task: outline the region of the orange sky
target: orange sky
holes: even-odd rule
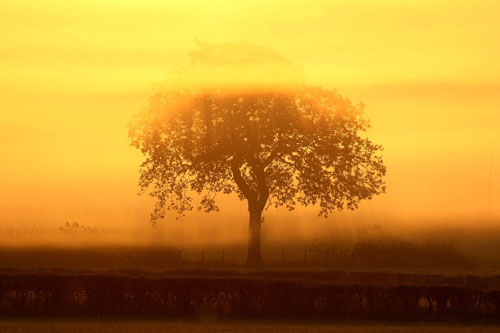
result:
[[[362,204],[359,213],[365,216],[482,216],[488,214],[490,154],[492,162],[492,214],[500,216],[500,63],[499,22],[500,3],[496,1],[261,1],[106,1],[102,0],[70,1],[20,1],[0,0],[0,157],[0,225],[59,225],[68,220],[95,225],[110,225],[133,229],[137,225],[146,225],[151,204],[147,198],[137,196],[138,165],[142,158],[129,144],[126,125],[146,101],[154,83],[160,82],[174,65],[186,59],[189,51],[196,47],[195,39],[210,42],[246,41],[270,46],[294,62],[303,66],[308,81],[336,88],[355,102],[362,101],[367,105],[366,114],[373,126],[369,133],[371,138],[385,147],[384,157],[388,168],[388,194]],[[218,215],[246,221],[244,205],[235,210],[225,209]],[[184,222],[195,223],[197,215],[188,215]]]

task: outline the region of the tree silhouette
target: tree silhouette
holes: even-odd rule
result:
[[[200,45],[200,49],[191,54],[191,61],[175,70],[167,88],[160,88],[151,97],[148,104],[130,124],[130,135],[132,142],[146,157],[140,168],[140,186],[143,191],[150,189],[150,195],[158,199],[151,217],[152,222],[164,217],[167,210],[175,211],[181,215],[194,208],[207,212],[219,211],[216,198],[218,193],[229,194],[235,192],[240,199],[248,201],[249,223],[248,264],[255,265],[261,264],[260,234],[263,210],[271,206],[293,210],[296,204],[319,206],[319,215],[326,216],[336,209],[356,209],[360,200],[385,192],[383,177],[386,170],[380,155],[382,148],[361,135],[369,125],[362,117],[364,105],[354,105],[335,91],[304,84],[299,69],[270,49],[243,43],[234,44]],[[193,203],[194,194],[201,198],[198,204]]]

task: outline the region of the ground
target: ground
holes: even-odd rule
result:
[[[487,333],[500,332],[500,326],[492,326],[482,325],[478,326],[470,325],[436,324],[429,323],[407,324],[392,324],[363,322],[351,323],[302,322],[270,321],[215,321],[211,320],[199,321],[118,321],[58,320],[0,320],[0,332],[12,332],[118,332],[122,333],[131,332],[155,332],[159,331],[178,332],[277,332],[285,331],[290,332],[336,332],[340,333],[355,332],[365,333],[398,332],[407,333],[428,332]]]

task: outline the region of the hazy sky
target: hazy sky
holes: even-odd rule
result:
[[[385,147],[384,156],[388,169],[387,194],[361,204],[360,214],[367,216],[485,216],[488,212],[490,156],[492,169],[492,213],[500,215],[500,42],[500,1],[367,1],[154,1],[94,0],[76,1],[0,0],[0,188],[0,224],[60,224],[67,220],[89,224],[131,226],[146,224],[151,203],[147,198],[137,196],[138,166],[142,158],[129,144],[126,125],[146,101],[154,84],[160,82],[174,65],[187,59],[188,53],[196,47],[196,39],[207,42],[245,41],[270,46],[295,63],[302,65],[309,82],[335,88],[355,102],[362,101],[366,104],[366,116],[373,124],[368,136]],[[225,209],[219,216],[239,216],[246,220],[244,205],[237,210]],[[196,219],[187,215],[185,222]]]

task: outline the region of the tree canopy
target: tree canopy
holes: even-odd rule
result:
[[[356,209],[360,201],[385,192],[384,177],[386,170],[380,154],[383,148],[363,136],[370,124],[363,118],[364,104],[355,104],[335,91],[305,84],[299,68],[269,49],[244,43],[230,44],[200,44],[200,49],[192,53],[190,61],[174,71],[169,82],[154,93],[146,106],[130,124],[131,143],[146,156],[140,168],[140,187],[158,200],[151,218],[153,222],[165,216],[166,211],[174,211],[181,215],[190,210],[197,209],[207,212],[219,210],[217,195],[235,193],[243,200],[248,200],[250,210],[260,212],[268,206],[283,206],[292,211],[298,203],[305,206],[313,205],[319,208],[319,215],[327,217],[333,210]]]

